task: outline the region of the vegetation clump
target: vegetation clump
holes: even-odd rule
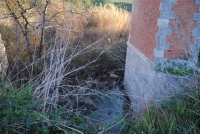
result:
[[[197,66],[194,64],[190,62],[183,60],[169,60],[165,61],[157,63],[156,67],[155,65],[155,70],[158,72],[164,72],[162,73],[172,74],[178,76],[185,76],[193,74],[195,71],[198,75],[200,73],[199,70],[198,66]]]
[[[200,90],[198,89],[193,89],[191,90],[190,90],[184,94],[178,94],[172,97],[166,98],[167,99],[161,101],[160,104],[156,105],[149,106],[139,117],[130,124],[129,129],[128,126],[125,130],[126,133],[134,133],[138,134],[142,133],[149,134],[164,134],[168,133],[175,134],[181,134],[185,133],[196,134],[200,133],[200,110],[199,112],[200,106]]]
[[[32,87],[31,85],[23,86],[19,89],[17,91],[14,87],[10,87],[10,85],[9,84],[5,82],[0,88],[0,133],[20,133],[18,132],[24,133],[28,133],[32,132],[37,133],[46,131],[47,128],[46,128],[41,126],[44,125],[47,127],[48,118],[47,120],[44,114],[43,116],[39,111],[39,108],[43,105],[43,101],[39,99],[34,99],[34,97],[32,93],[31,92]]]

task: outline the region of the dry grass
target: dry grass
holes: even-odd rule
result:
[[[87,32],[86,34],[92,35],[93,34],[104,35],[107,33],[113,32],[112,33],[113,35],[118,36],[118,37],[123,36],[123,37],[128,35],[130,19],[130,14],[128,11],[121,9],[117,7],[112,4],[107,4],[105,5],[95,6],[89,9],[89,20]]]
[[[44,48],[48,50],[50,44],[54,42],[54,37],[61,38],[66,41],[65,43],[66,45],[75,46],[82,44],[85,46],[94,42],[103,36],[109,34],[106,38],[102,38],[100,44],[111,44],[120,38],[128,35],[129,24],[130,18],[130,13],[122,9],[118,8],[111,4],[91,7],[88,11],[82,12],[83,10],[78,11],[74,9],[69,3],[65,3],[61,0],[57,1],[53,1],[49,6],[47,11],[46,18],[45,37]],[[25,46],[26,42],[20,28],[12,18],[0,19],[0,28],[3,39],[5,43],[10,64],[13,68],[12,64],[17,65],[16,62],[18,62],[19,70],[23,65],[27,67],[28,58],[28,54]],[[26,14],[30,14],[30,11],[34,13],[28,18],[30,23],[34,27],[29,27],[29,38],[32,46],[31,47],[33,51],[37,52],[40,44],[40,39],[41,33],[40,29],[37,29],[39,24],[41,23],[41,13],[37,11],[39,9],[32,9]],[[7,14],[5,13],[5,9],[1,9],[1,18],[7,17]],[[35,53],[35,59],[36,61],[39,54]],[[13,69],[11,69],[11,73],[13,73]],[[21,20],[23,25],[23,20]],[[42,51],[45,53],[45,50]]]

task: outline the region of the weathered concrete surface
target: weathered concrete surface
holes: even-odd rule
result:
[[[182,91],[190,85],[196,85],[196,77],[192,76],[188,76],[184,77],[172,75],[160,72],[156,72],[154,63],[151,61],[139,51],[132,45],[130,43],[126,43],[128,44],[126,61],[125,74],[124,82],[125,88],[130,99],[132,103],[133,109],[136,113],[140,112],[142,108],[146,107],[149,103],[150,102],[157,102],[163,98],[164,97],[173,95],[175,93]]]
[[[8,67],[8,61],[6,53],[6,50],[3,42],[1,38],[1,34],[0,37],[0,76],[2,80],[5,78]]]
[[[145,102],[146,104],[148,100],[153,99],[154,93],[157,92],[155,89],[160,89],[155,86],[163,87],[161,86],[153,84],[155,83],[154,80],[155,73],[153,65],[153,63],[140,52],[133,46],[131,44],[127,43],[128,44],[127,51],[126,61],[125,72],[124,82],[125,88],[127,91],[127,93],[132,103],[134,111],[137,113],[140,112],[141,106],[145,105]]]

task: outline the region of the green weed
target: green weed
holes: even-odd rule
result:
[[[187,133],[192,134],[196,134],[200,133],[200,94],[199,90],[194,90],[182,95],[177,95],[173,97],[167,99],[162,102],[161,105],[157,106],[153,106],[153,105],[147,108],[145,112],[143,112],[141,117],[136,119],[135,121],[131,123],[130,128],[127,132],[125,129],[126,133],[134,133],[138,134],[142,133],[149,134],[179,134]]]
[[[165,71],[170,74],[173,74],[177,76],[186,76],[192,73],[194,71],[192,69],[188,70],[182,70],[181,68],[177,69],[173,69],[169,68],[170,69],[166,69]]]
[[[31,91],[33,84],[29,84],[18,89],[15,88],[10,86],[7,82],[5,82],[1,85],[0,90],[0,133],[47,133],[59,131],[58,127],[55,126],[57,120],[59,119],[60,113],[57,109],[52,112],[52,114],[47,113],[43,113],[39,110],[42,106],[44,102],[40,99],[36,98],[35,99],[32,92]]]

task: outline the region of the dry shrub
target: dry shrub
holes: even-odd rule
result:
[[[50,20],[47,25],[46,29],[53,28],[59,30],[60,36],[63,36],[63,34],[67,34],[64,36],[69,39],[72,43],[77,37],[81,36],[81,35],[84,30],[86,24],[88,23],[86,18],[83,12],[80,12],[76,10],[74,10],[72,5],[68,3],[64,3],[61,1],[52,1],[51,5],[49,6],[48,13],[48,20]]]
[[[89,19],[88,28],[86,32],[86,37],[91,38],[92,36],[92,39],[94,35],[99,36],[100,34],[100,36],[104,35],[108,33],[112,33],[112,35],[117,36],[123,36],[123,37],[128,35],[129,28],[130,22],[130,13],[127,11],[123,9],[121,9],[117,7],[112,4],[107,4],[105,5],[95,6],[89,9]]]
[[[102,54],[106,50],[95,47],[107,36],[98,39],[92,36],[87,39],[92,38],[96,43],[92,43],[80,42],[88,45],[83,47],[76,41],[82,37],[87,38],[87,36],[83,36],[83,34],[88,35],[97,35],[98,38],[111,32],[118,37],[119,34],[128,33],[128,29],[130,16],[128,12],[118,8],[113,5],[109,5],[91,8],[87,13],[80,13],[79,11],[71,9],[70,5],[63,3],[60,1],[53,1],[48,7],[45,18],[45,20],[43,50],[40,58],[38,51],[40,46],[42,21],[42,14],[40,11],[42,7],[37,7],[32,10],[34,14],[29,18],[29,21],[32,26],[28,27],[28,35],[32,49],[34,53],[34,61],[30,63],[26,46],[26,40],[19,26],[11,19],[10,23],[13,24],[8,26],[4,25],[1,29],[2,34],[4,37],[5,43],[7,46],[8,54],[10,58],[11,65],[9,74],[11,74],[10,79],[18,83],[23,82],[34,81],[38,84],[34,90],[35,95],[46,100],[50,100],[52,102],[58,103],[60,94],[66,94],[70,92],[66,90],[67,83],[63,87],[63,82],[68,76],[85,68],[95,62]],[[76,62],[79,57],[85,60],[86,63],[80,65],[80,63],[76,66],[72,64]],[[31,71],[33,67],[33,76]],[[87,57],[84,59],[84,54]]]
[[[85,26],[87,22],[86,18],[81,13],[73,11],[71,5],[68,3],[63,3],[63,0],[57,0],[51,2],[48,7],[46,13],[45,19],[44,38],[42,54],[46,53],[44,49],[48,50],[51,46],[50,45],[55,42],[54,38],[61,38],[66,41],[65,44],[70,45],[75,44],[76,39],[81,35]],[[13,18],[9,16],[9,12],[7,12],[5,8],[0,8],[1,19],[0,20],[0,33],[1,33],[7,49],[7,53],[12,70],[16,67],[21,69],[25,67],[29,64],[30,60],[26,48],[26,41],[24,36],[20,27]],[[31,9],[32,10],[27,10],[26,15],[29,23],[28,28],[28,37],[30,41],[32,51],[34,52],[34,60],[38,60],[40,51],[39,50],[41,38],[41,29],[43,26],[42,18],[43,16],[42,12],[44,7],[41,3],[38,6]],[[22,26],[25,26],[25,23],[22,17],[18,19]],[[17,14],[20,10],[16,9],[13,3],[10,5]],[[25,2],[24,8],[28,8],[31,4]],[[17,73],[16,68],[14,72]],[[58,33],[60,35],[54,35]]]
[[[118,8],[111,4],[96,6],[89,9],[89,11],[84,13],[77,10],[74,10],[72,4],[66,3],[61,0],[52,1],[47,10],[46,17],[45,32],[44,37],[45,39],[43,45],[45,46],[44,48],[48,49],[49,45],[54,37],[56,32],[60,34],[55,36],[59,38],[67,38],[67,45],[77,45],[80,38],[84,37],[82,44],[89,44],[88,40],[96,41],[102,36],[108,33],[113,33],[109,37],[114,35],[118,37],[120,36],[124,36],[128,35],[129,24],[130,18],[130,13],[122,9]],[[10,61],[14,61],[14,54],[17,54],[19,57],[19,52],[23,54],[27,58],[26,52],[22,52],[25,48],[26,41],[22,33],[20,28],[12,18],[2,19],[1,32],[7,48],[8,54],[10,50]],[[40,43],[41,38],[41,32],[40,27],[42,27],[42,11],[41,13],[42,6],[32,9],[26,13],[31,15],[28,19],[30,23],[33,27],[29,27],[29,39],[31,43],[31,47],[34,52],[38,51]],[[35,53],[35,60],[39,54]],[[3,14],[5,15],[1,17],[6,17],[7,14]],[[24,20],[21,20],[22,25]],[[4,22],[7,21],[7,23]]]

